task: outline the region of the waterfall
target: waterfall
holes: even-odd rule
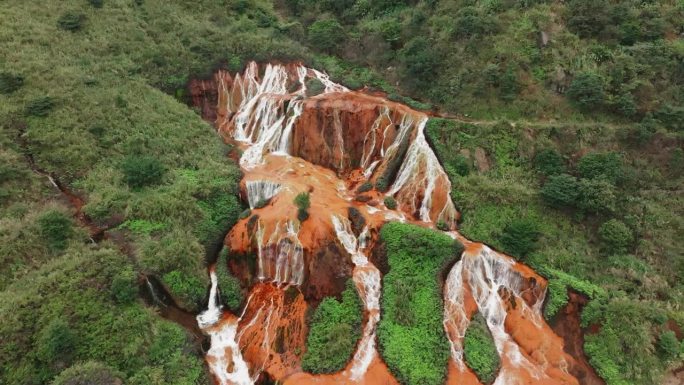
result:
[[[303,247],[298,237],[299,227],[296,221],[287,220],[284,227],[280,222],[276,223],[275,227],[266,241],[266,230],[260,219],[257,225],[257,233],[256,237],[257,241],[258,275],[259,280],[264,281],[271,281],[280,284],[287,284],[300,285],[304,278],[304,270]]]
[[[270,200],[274,196],[280,191],[281,185],[275,182],[264,180],[256,180],[254,181],[247,181],[246,183],[248,203],[250,208],[254,209],[260,202]]]
[[[360,379],[366,372],[372,361],[377,355],[377,350],[375,344],[375,332],[377,323],[380,318],[380,303],[381,285],[380,272],[368,259],[362,250],[365,248],[368,235],[368,227],[364,228],[358,240],[351,229],[351,225],[348,219],[334,215],[331,218],[338,239],[350,256],[355,267],[352,274],[357,291],[363,302],[368,318],[364,326],[362,338],[353,357],[350,369],[350,378],[355,381]]]
[[[463,347],[463,339],[470,321],[465,309],[465,303],[463,281],[463,261],[459,260],[452,268],[448,275],[444,293],[444,301],[445,305],[444,314],[444,323],[445,329],[449,338],[452,358],[460,370],[465,370]]]
[[[219,385],[253,385],[254,381],[250,376],[247,364],[243,358],[236,337],[239,318],[233,317],[222,321],[222,309],[220,301],[217,277],[213,266],[210,270],[211,286],[208,305],[207,309],[196,317],[200,329],[210,337],[210,350],[206,353],[211,371],[217,378]],[[230,356],[228,357],[226,352],[230,352]]]
[[[439,180],[443,183],[447,191],[451,191],[451,184],[434,153],[425,139],[424,129],[428,119],[425,115],[417,125],[416,135],[409,148],[395,180],[388,192],[389,196],[399,193],[399,198],[408,197],[402,200],[414,210],[419,209],[420,219],[425,222],[436,222],[440,220],[450,223],[455,219],[456,211],[452,201],[448,197],[438,216],[433,218],[431,214],[433,202],[433,194]],[[420,207],[415,207],[415,201],[421,192],[422,188],[422,198]]]

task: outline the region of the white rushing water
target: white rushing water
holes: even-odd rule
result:
[[[379,271],[368,259],[364,253],[368,231],[367,226],[361,233],[358,240],[351,229],[349,219],[333,215],[331,218],[339,241],[352,258],[354,265],[352,276],[358,292],[363,302],[365,310],[368,315],[368,320],[364,326],[362,338],[352,359],[352,364],[350,368],[350,378],[355,381],[361,378],[366,372],[377,352],[375,341],[375,330],[380,317],[380,308],[381,280]]]
[[[210,273],[211,285],[208,308],[197,316],[197,321],[200,328],[210,339],[210,348],[206,355],[211,371],[217,378],[219,385],[254,385],[254,379],[250,376],[247,364],[243,358],[237,342],[236,336],[239,318],[234,319],[228,322],[221,322],[222,312],[220,301],[217,276],[212,267]]]
[[[255,181],[247,181],[246,183],[248,203],[250,208],[253,209],[261,202],[269,200],[274,196],[280,191],[281,185],[275,182],[264,180],[257,180]]]
[[[267,235],[266,230],[261,221],[258,222],[256,238],[257,242],[258,276],[259,280],[264,281],[271,281],[280,284],[287,284],[300,285],[304,278],[304,255],[303,247],[298,237],[299,227],[299,223],[288,219],[283,226],[281,222],[277,223],[271,233]]]

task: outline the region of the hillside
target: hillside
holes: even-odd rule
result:
[[[684,4],[676,1],[401,1],[226,0],[222,1],[80,0],[76,1],[8,1],[0,13],[0,339],[0,384],[73,384],[88,380],[104,384],[185,384],[236,383],[242,361],[250,383],[325,381],[342,384],[362,361],[366,383],[489,383],[498,375],[527,376],[509,360],[508,337],[536,368],[534,322],[552,369],[538,365],[550,383],[659,384],[681,367],[684,354],[683,132],[684,124]],[[482,308],[497,292],[451,302],[451,271],[476,271],[487,258],[498,261],[523,278],[501,281],[504,327]],[[210,359],[232,325],[234,357],[222,368]],[[249,92],[251,84],[279,95],[257,113],[246,110],[244,102],[262,97]],[[369,150],[366,139],[374,124],[396,127],[396,132],[375,142]],[[261,86],[267,63],[288,63],[270,87]],[[194,316],[222,314],[221,330],[198,325]],[[463,307],[467,331],[449,323],[450,306]],[[463,278],[466,293],[485,287]],[[247,141],[238,132],[244,120],[252,131]],[[567,358],[572,374],[557,374]],[[525,308],[544,316],[529,322]]]

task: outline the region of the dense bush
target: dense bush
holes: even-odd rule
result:
[[[153,186],[162,182],[166,170],[163,164],[156,157],[139,155],[132,155],[125,158],[121,166],[124,175],[124,179],[128,186],[134,189],[140,189],[144,187]]]
[[[35,346],[38,358],[43,362],[51,365],[59,362],[68,364],[72,358],[76,345],[75,341],[77,337],[72,331],[70,325],[63,318],[55,318],[48,323],[38,334]]]
[[[422,37],[417,37],[408,42],[399,53],[399,58],[402,65],[402,70],[407,80],[408,85],[415,88],[419,87],[431,79],[434,75],[438,64],[435,52],[433,51],[432,46],[428,40]]]
[[[137,275],[129,268],[118,273],[113,277],[110,290],[115,300],[120,303],[125,304],[129,303],[136,299],[138,295],[138,288]]]
[[[445,378],[449,349],[442,323],[442,297],[439,275],[448,262],[456,258],[462,250],[462,246],[442,233],[412,225],[393,222],[385,225],[381,230],[381,239],[386,250],[390,272],[383,277],[383,290],[381,299],[382,317],[378,326],[378,336],[381,353],[391,370],[402,383],[411,384],[442,384]]]
[[[50,210],[39,217],[38,222],[41,235],[48,245],[51,250],[55,252],[61,252],[66,248],[68,239],[73,235],[73,222],[68,216],[61,212],[56,210]]]
[[[519,217],[510,222],[504,229],[501,238],[501,242],[504,247],[504,251],[511,255],[522,258],[526,256],[536,248],[536,244],[540,236],[539,224],[534,219],[527,217]]]
[[[660,356],[667,362],[672,361],[680,356],[682,352],[682,348],[683,344],[680,343],[673,331],[668,330],[661,333],[658,340],[658,348]]]
[[[565,172],[566,170],[565,162],[562,156],[554,149],[544,149],[536,153],[533,162],[535,169],[542,174],[548,176],[561,174]]]
[[[605,99],[604,80],[600,75],[589,72],[579,74],[574,78],[567,91],[567,96],[581,109],[587,111],[594,111],[600,109]]]
[[[494,341],[483,317],[478,312],[470,322],[463,341],[465,363],[476,373],[479,380],[486,384],[490,383],[494,380],[500,364],[500,359]]]
[[[549,177],[549,178],[543,186],[541,190],[541,195],[545,202],[554,207],[570,207],[574,205],[578,196],[578,183],[575,177],[567,174],[561,174]]]
[[[307,349],[302,360],[302,368],[308,372],[317,373],[332,373],[342,370],[353,355],[357,343],[361,335],[363,312],[363,307],[352,280],[347,280],[346,289],[342,292],[341,301],[331,297],[325,298],[315,310],[311,319],[306,345]]]
[[[91,5],[95,8],[102,8],[103,4],[104,4],[104,0],[88,0]]]
[[[622,180],[623,176],[622,161],[620,154],[613,152],[608,152],[604,153],[594,152],[586,155],[581,158],[577,167],[580,176],[584,178],[602,178],[612,183],[617,183]]]
[[[580,179],[578,186],[578,190],[577,207],[587,212],[596,214],[603,213],[609,213],[614,211],[616,207],[617,193],[615,186],[609,182],[603,179]]]
[[[5,94],[10,94],[21,88],[24,82],[23,76],[8,72],[0,72],[0,93]]]
[[[373,189],[373,185],[372,183],[367,181],[368,182],[365,182],[358,187],[356,192],[359,193],[364,193],[372,190]]]
[[[86,361],[88,362],[78,363],[64,370],[52,381],[51,385],[118,385],[122,383],[123,374],[101,363],[93,361]]]
[[[632,232],[626,224],[619,220],[615,219],[611,219],[601,225],[598,231],[604,249],[611,254],[621,254],[627,252],[634,240]]]
[[[81,29],[85,20],[85,15],[81,13],[73,12],[67,12],[62,14],[58,20],[57,24],[61,29],[74,32]]]
[[[328,52],[334,52],[338,47],[344,38],[344,30],[337,20],[333,18],[318,20],[311,24],[308,29],[308,39],[311,44],[318,49]]]
[[[216,273],[222,302],[230,309],[236,311],[244,299],[244,297],[240,282],[234,275],[232,275],[228,267],[228,248],[222,249],[216,262]]]

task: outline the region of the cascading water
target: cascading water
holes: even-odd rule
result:
[[[254,216],[242,220],[228,238],[243,251],[256,254],[256,277],[249,300],[257,298],[247,317],[249,321],[243,319],[248,304],[240,318],[225,317],[218,301],[218,287],[213,271],[209,307],[198,318],[199,325],[211,338],[212,345],[207,357],[212,373],[223,383],[248,384],[264,370],[276,380],[288,377],[287,383],[397,383],[379,359],[374,333],[380,318],[381,274],[367,257],[372,241],[370,236],[387,220],[411,221],[430,228],[440,221],[452,228],[458,215],[450,196],[451,183],[425,138],[426,115],[398,104],[352,91],[334,83],[324,73],[301,66],[267,65],[260,77],[257,65],[252,62],[241,76],[219,75],[219,130],[244,150],[239,163],[246,175],[245,193]],[[496,385],[511,384],[524,377],[531,383],[556,383],[549,378],[554,369],[564,370],[562,346],[543,347],[556,358],[534,356],[508,331],[511,311],[542,333],[548,329],[540,314],[545,291],[535,280],[521,274],[515,261],[484,246],[471,243],[453,230],[450,234],[470,246],[448,274],[444,289],[444,327],[451,346],[451,356],[456,370],[463,373],[468,371],[463,352],[463,341],[471,316],[478,311],[484,316],[503,361]],[[306,377],[298,366],[288,366],[282,362],[283,353],[272,347],[278,340],[277,325],[286,315],[284,294],[287,287],[301,287],[315,262],[331,233],[351,259],[353,280],[364,305],[365,319],[363,334],[351,361],[342,372],[323,378],[319,376]],[[353,174],[366,181],[386,183],[386,195],[397,199],[398,210],[391,210],[377,202],[359,203],[347,187],[360,183],[358,179],[341,179]],[[311,218],[300,223],[292,199],[303,190],[311,194]],[[354,206],[366,222],[363,230],[357,238],[346,215],[349,206]],[[313,77],[325,86],[324,94],[307,98],[306,82]],[[259,358],[251,360],[253,376],[241,353],[246,344]],[[358,113],[370,116],[363,125],[351,125]],[[263,208],[257,206],[277,195],[275,203]],[[331,160],[306,151],[316,151],[319,147]],[[370,104],[369,109],[355,106],[355,100]],[[312,128],[303,126],[312,122],[318,125]],[[382,201],[382,194],[372,196]],[[358,169],[346,170],[351,165]]]
[[[357,240],[351,229],[351,225],[348,219],[336,216],[332,216],[331,218],[339,241],[350,255],[355,266],[352,275],[359,295],[363,302],[367,318],[363,331],[363,336],[354,355],[350,369],[350,379],[357,382],[366,372],[373,359],[377,356],[377,350],[375,344],[375,329],[380,317],[380,302],[381,285],[380,272],[368,259],[364,253],[368,231],[366,226]]]
[[[246,183],[248,203],[251,209],[253,209],[262,202],[269,200],[277,194],[280,190],[280,184],[271,181],[263,180],[257,180],[255,181],[247,181]]]

